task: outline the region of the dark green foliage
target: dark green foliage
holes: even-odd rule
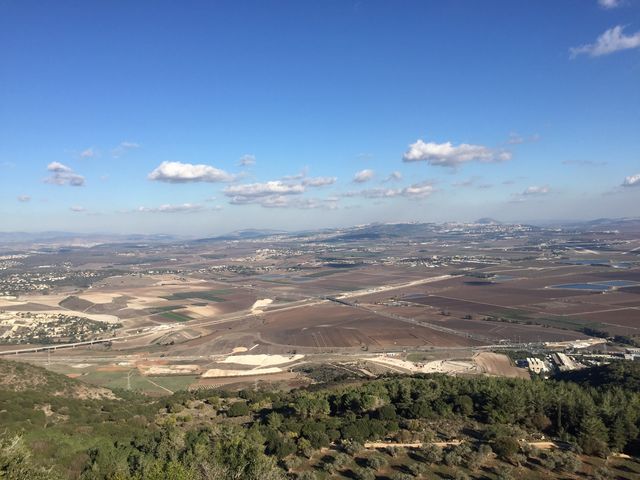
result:
[[[25,450],[9,450],[3,445],[0,478],[19,478],[10,472],[23,468],[34,468],[33,478],[52,467],[51,476],[100,480],[175,478],[179,480],[225,479],[280,479],[285,472],[275,463],[292,468],[294,455],[298,461],[333,443],[341,446],[342,452],[317,464],[317,468],[358,478],[370,478],[391,460],[380,454],[367,457],[361,453],[363,442],[433,438],[435,434],[448,435],[438,426],[444,423],[469,426],[478,432],[480,446],[467,442],[443,450],[428,444],[411,454],[418,460],[406,468],[414,475],[425,475],[433,464],[445,463],[448,468],[479,472],[492,450],[502,459],[515,465],[525,462],[518,440],[529,433],[542,432],[549,436],[563,439],[591,455],[606,455],[610,450],[621,451],[639,443],[640,395],[634,383],[640,376],[635,368],[617,364],[580,374],[576,381],[530,381],[484,377],[464,378],[435,375],[393,377],[328,388],[320,386],[289,392],[244,391],[238,392],[181,392],[157,401],[121,392],[120,399],[84,399],[74,396],[84,385],[36,368],[14,365],[17,390],[0,389],[0,420],[10,439],[16,432],[24,431]],[[555,454],[543,455],[539,461],[551,471],[571,473],[577,470],[576,456]],[[228,414],[216,416],[214,421],[198,419],[197,408],[214,411],[221,407]],[[194,415],[187,427],[175,419]],[[22,460],[29,451],[37,452],[29,463]],[[507,479],[511,473],[502,470],[493,476]]]
[[[249,407],[246,402],[240,401],[238,402],[232,403],[227,412],[228,417],[235,417],[249,415],[250,411]]]

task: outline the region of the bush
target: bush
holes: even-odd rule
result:
[[[230,417],[234,417],[245,416],[249,414],[250,410],[247,404],[243,401],[239,401],[232,404],[227,411],[227,415]]]

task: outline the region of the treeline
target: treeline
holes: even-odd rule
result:
[[[244,390],[240,392],[181,392],[153,404],[139,400],[104,402],[93,419],[88,416],[88,408],[51,403],[47,417],[18,422],[19,428],[6,432],[0,464],[0,478],[23,478],[10,473],[31,463],[19,458],[28,454],[12,434],[27,430],[29,422],[34,429],[53,415],[66,415],[69,420],[47,429],[47,442],[69,442],[74,433],[101,439],[73,457],[57,450],[47,478],[55,478],[55,474],[75,475],[87,480],[162,479],[190,480],[227,479],[267,480],[283,478],[296,458],[309,457],[320,448],[338,445],[348,457],[365,441],[428,442],[467,435],[477,447],[473,452],[468,446],[451,448],[445,455],[426,449],[422,454],[436,461],[471,462],[493,451],[504,460],[516,464],[524,446],[516,440],[538,432],[570,443],[574,452],[604,456],[615,450],[638,453],[640,419],[639,364],[623,362],[596,369],[564,381],[521,380],[483,377],[463,378],[435,375],[385,378],[352,385],[296,390],[292,392]],[[24,397],[20,416],[40,401],[34,395]],[[554,465],[570,465],[574,460],[557,458]],[[0,406],[6,410],[14,407],[5,402]],[[81,421],[70,419],[77,414]],[[8,418],[3,411],[0,420]],[[126,419],[126,409],[132,410]],[[19,452],[12,456],[7,451]]]

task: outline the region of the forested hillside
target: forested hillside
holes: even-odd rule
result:
[[[4,381],[0,393],[0,423],[3,427],[0,460],[0,478],[165,479],[241,479],[318,478],[393,479],[416,478],[639,478],[640,466],[636,461],[612,456],[616,452],[638,455],[640,418],[640,395],[633,381],[640,375],[640,366],[627,362],[598,368],[566,381],[529,381],[482,377],[458,378],[440,375],[383,378],[364,382],[321,385],[289,392],[259,390],[182,392],[156,401],[122,391],[109,396],[76,394],[89,387],[39,368],[0,361],[0,373],[6,380],[9,372],[22,372],[13,382]]]

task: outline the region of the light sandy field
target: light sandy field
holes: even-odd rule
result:
[[[234,370],[212,369],[207,370],[202,376],[202,378],[215,378],[226,377],[249,376],[272,374],[279,373],[283,371],[280,367],[269,367],[267,368],[260,368],[249,370]]]
[[[287,356],[283,355],[278,355],[259,354],[255,355],[233,355],[226,358],[220,363],[245,365],[249,366],[266,367],[290,363],[304,358],[304,355],[299,354]]]
[[[205,306],[190,306],[184,310],[192,314],[197,318],[206,317],[210,317],[219,314],[219,310],[214,307],[210,305]]]
[[[87,293],[85,294],[78,295],[79,298],[86,300],[95,304],[105,304],[110,303],[116,298],[118,298],[122,295],[115,293]]]
[[[199,370],[199,365],[180,365],[172,365],[152,366],[148,368],[141,368],[140,370],[143,375],[176,375],[193,374]]]
[[[53,307],[57,308],[62,300],[63,300],[69,296],[66,294],[57,294],[53,295],[26,295],[19,297],[28,303],[34,303]]]
[[[33,315],[46,314],[64,315],[71,316],[75,316],[92,320],[105,323],[120,323],[120,319],[116,316],[107,314],[100,314],[88,313],[70,310],[39,310],[32,312],[26,311],[20,313],[32,313]]]
[[[177,277],[173,276],[159,275],[159,280],[152,285],[157,286],[182,286],[201,283],[206,283],[206,280],[201,279],[197,279],[185,277]]]
[[[263,308],[267,307],[268,306],[272,303],[273,303],[273,299],[260,299],[255,302],[251,308],[251,312],[254,313],[258,313],[262,312]]]
[[[26,304],[28,302],[13,300],[17,297],[10,297],[6,296],[4,297],[0,297],[0,308],[3,307],[8,307],[22,305]]]
[[[127,307],[134,309],[144,309],[154,305],[158,303],[164,303],[169,302],[165,299],[160,297],[139,296],[135,296],[133,300],[127,301]]]

